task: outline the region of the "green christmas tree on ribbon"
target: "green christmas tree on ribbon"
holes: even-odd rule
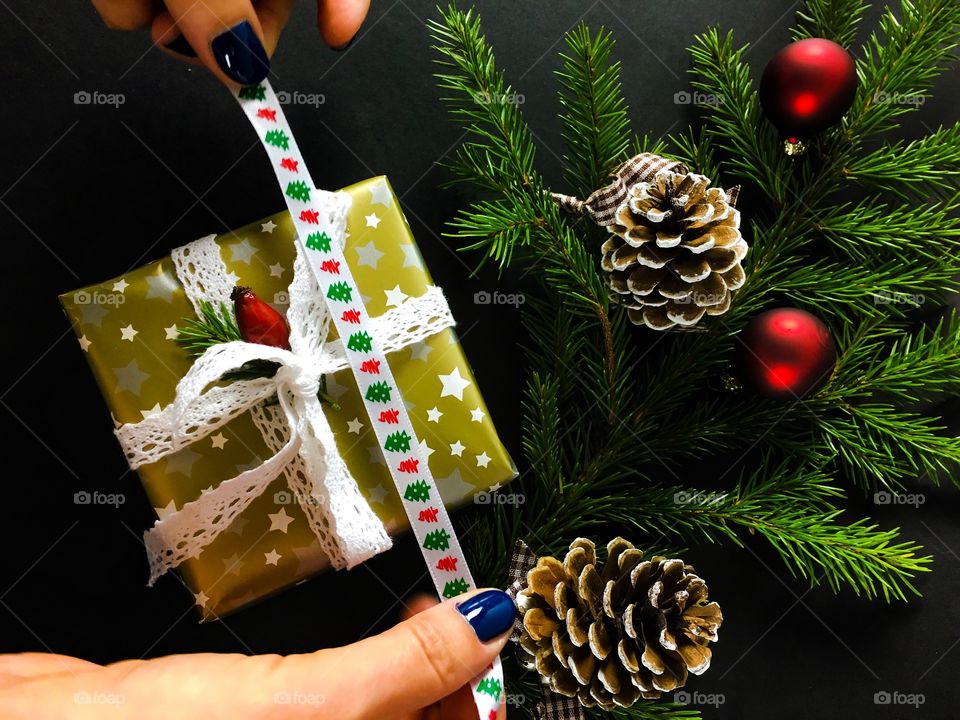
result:
[[[240,99],[251,100],[257,100],[261,101],[265,100],[266,91],[263,85],[256,85],[254,86],[249,86],[241,88],[238,94]]]
[[[408,484],[405,489],[404,494],[404,499],[408,501],[419,502],[425,502],[429,500],[430,496],[430,490],[428,484],[423,480],[418,480]]]
[[[305,182],[301,180],[297,180],[289,183],[286,189],[287,196],[299,201],[308,202],[310,198],[310,192],[309,188]]]
[[[447,550],[449,546],[450,535],[442,528],[428,533],[425,538],[423,543],[423,547],[428,550]]]
[[[362,331],[351,334],[348,340],[347,347],[351,350],[357,352],[370,352],[372,348],[372,338],[366,331]]]
[[[411,439],[404,429],[390,434],[387,438],[384,445],[385,450],[393,452],[409,452]]]
[[[442,593],[445,598],[451,598],[466,592],[469,588],[468,583],[462,578],[458,578],[447,582]]]
[[[323,232],[311,233],[307,238],[305,244],[308,249],[324,252],[329,252],[331,248],[331,240],[327,234]]]
[[[289,137],[281,130],[271,130],[266,133],[265,139],[267,143],[276,147],[279,147],[285,150],[289,149]]]
[[[328,287],[327,298],[332,300],[344,302],[350,302],[352,299],[352,292],[350,286],[344,281],[333,283]]]
[[[497,678],[484,678],[478,685],[476,692],[487,694],[495,698],[499,698],[502,691],[502,684]]]
[[[365,396],[365,399],[371,402],[380,402],[385,403],[390,402],[391,396],[391,388],[385,381],[378,381],[368,386]]]

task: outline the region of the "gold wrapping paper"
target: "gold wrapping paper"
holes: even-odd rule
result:
[[[176,276],[171,259],[167,257],[113,279],[62,295],[61,300],[116,423],[136,422],[174,401],[176,383],[190,366],[190,359],[176,343],[177,326],[194,313]],[[516,467],[498,437],[470,367],[452,328],[387,356],[421,442],[426,444],[430,467],[445,505],[451,509],[488,498],[484,493],[516,477]],[[281,477],[198,556],[180,566],[181,576],[194,595],[204,621],[214,619],[296,583],[328,567],[328,562]],[[377,177],[345,188],[354,200],[349,214],[346,256],[370,314],[377,317],[406,296],[420,296],[432,282],[398,202],[385,177]],[[205,439],[139,471],[143,485],[159,517],[178,509],[208,489],[269,457],[268,450],[250,418],[244,415]],[[408,522],[370,427],[349,368],[327,378],[327,391],[341,408],[324,407],[340,451],[366,499],[393,536],[408,528]],[[294,256],[295,232],[287,211],[216,238],[228,271],[281,311],[285,309]]]

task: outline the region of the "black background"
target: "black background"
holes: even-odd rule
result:
[[[153,514],[115,444],[107,411],[56,300],[58,293],[121,273],[200,235],[246,224],[281,209],[282,199],[258,149],[241,113],[216,81],[151,49],[145,33],[110,33],[87,3],[40,3],[6,0],[0,4],[3,81],[0,91],[0,224],[5,254],[0,311],[4,353],[2,388],[4,456],[24,470],[4,472],[0,534],[0,651],[50,650],[100,661],[192,651],[297,652],[341,644],[387,627],[412,589],[429,590],[416,546],[403,539],[393,552],[349,573],[329,574],[218,623],[198,627],[187,592],[171,577],[147,591],[141,534]],[[706,718],[956,717],[955,675],[960,661],[960,535],[957,492],[920,485],[927,501],[920,510],[853,503],[852,514],[870,514],[884,527],[900,526],[935,557],[935,571],[917,581],[924,598],[888,605],[792,580],[766,547],[694,547],[686,556],[705,574],[726,618],[711,670],[688,689],[723,695],[723,705],[703,708]],[[466,349],[504,440],[518,458],[519,371],[503,359],[519,336],[519,314],[511,308],[473,305],[474,291],[513,289],[490,273],[468,280],[467,258],[454,254],[439,234],[463,197],[437,187],[445,174],[433,165],[460,137],[437,99],[424,20],[433,14],[432,0],[377,0],[359,38],[346,53],[331,53],[317,38],[310,3],[300,2],[274,61],[276,89],[325,94],[325,104],[287,109],[317,184],[333,189],[378,173],[390,175],[436,281],[446,288]],[[687,122],[691,107],[674,103],[674,93],[687,89],[688,43],[711,23],[735,29],[738,41],[753,43],[747,57],[756,72],[787,39],[796,4],[737,0],[706,2],[478,2],[500,63],[525,100],[524,109],[540,143],[540,164],[548,178],[558,178],[561,147],[553,76],[562,34],[580,18],[615,31],[634,128],[663,134]],[[937,83],[937,95],[903,125],[907,137],[956,119],[960,83],[955,69]],[[72,504],[77,489],[126,493],[127,501],[118,511]],[[879,691],[925,694],[922,708],[875,706],[872,696]],[[72,96],[80,90],[125,94],[121,108],[75,105]]]

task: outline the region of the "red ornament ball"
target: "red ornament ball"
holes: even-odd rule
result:
[[[849,53],[836,42],[820,38],[809,38],[792,43],[778,52],[766,66],[760,83],[759,98],[766,116],[782,133],[793,141],[805,139],[836,124],[851,106],[855,98],[858,82],[855,64]]]
[[[236,286],[230,295],[234,305],[235,315],[241,336],[245,342],[271,346],[289,350],[289,328],[283,315],[261,299],[248,287]]]
[[[749,322],[742,335],[739,365],[744,381],[762,395],[771,399],[790,400],[804,397],[824,383],[830,377],[836,362],[836,346],[828,328],[819,318],[803,310],[792,308],[779,308],[762,313]]]

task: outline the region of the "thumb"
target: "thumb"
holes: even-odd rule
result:
[[[382,634],[343,648],[321,652],[324,662],[340,669],[340,683],[351,687],[340,687],[326,699],[332,717],[342,716],[382,718],[425,707],[450,695],[481,673],[500,653],[514,624],[516,611],[512,598],[501,590],[488,589],[460,596],[418,613]],[[344,702],[343,713],[330,706]]]

